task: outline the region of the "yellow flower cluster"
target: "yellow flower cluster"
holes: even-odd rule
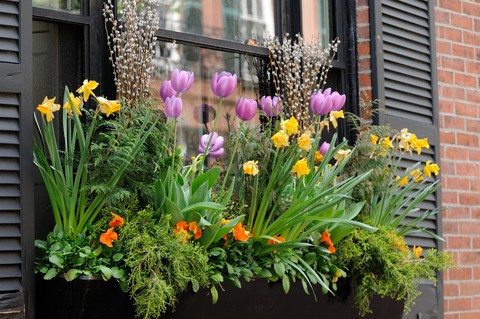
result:
[[[82,86],[76,92],[83,95],[83,102],[79,97],[75,97],[73,93],[69,93],[69,100],[65,102],[64,108],[71,117],[72,115],[72,105],[77,115],[82,115],[81,110],[84,101],[86,102],[91,95],[97,100],[100,112],[110,116],[111,114],[120,110],[120,103],[117,101],[111,100],[101,97],[96,97],[93,91],[99,84],[95,81],[84,80]],[[54,117],[54,112],[60,111],[60,105],[55,103],[55,97],[50,99],[46,96],[42,103],[38,105],[37,109],[41,114],[45,116],[47,122],[50,122]]]
[[[421,153],[422,148],[430,149],[430,145],[428,143],[428,138],[418,139],[416,135],[412,133],[409,133],[407,128],[403,128],[400,132],[396,137],[398,141],[398,145],[401,150],[412,153],[412,150],[416,150],[418,155],[422,154]]]

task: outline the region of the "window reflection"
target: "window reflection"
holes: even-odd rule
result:
[[[187,0],[183,1],[167,0],[161,0],[158,5],[158,11],[160,14],[160,28],[176,31],[197,34],[217,38],[232,40],[241,42],[245,42],[250,38],[258,39],[262,37],[264,33],[274,34],[273,0]]]
[[[302,0],[302,30],[303,36],[306,41],[317,40],[318,38],[321,42],[323,47],[325,47],[334,39],[333,30],[334,32],[333,24],[334,20],[333,13],[333,0]]]
[[[259,99],[259,88],[267,87],[266,80],[262,74],[267,74],[263,68],[266,62],[260,59],[240,54],[217,51],[196,47],[162,42],[158,42],[155,64],[155,71],[151,83],[151,89],[154,95],[160,99],[159,90],[163,80],[168,80],[173,70],[177,68],[195,72],[195,81],[193,87],[187,92],[182,95],[183,105],[183,111],[178,121],[179,129],[177,135],[178,143],[189,157],[198,153],[198,144],[200,136],[212,130],[213,120],[218,109],[219,99],[212,93],[210,84],[211,76],[216,72],[226,71],[237,74],[238,84],[235,92],[229,97],[224,99],[220,112],[216,131],[227,139],[229,127],[236,127],[239,123],[235,116],[235,106],[239,97]]]
[[[52,9],[57,10],[62,10],[69,11],[73,13],[80,13],[80,0],[33,0],[33,6],[36,7]]]

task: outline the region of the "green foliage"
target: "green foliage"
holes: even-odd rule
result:
[[[54,230],[48,234],[46,241],[36,240],[34,245],[43,253],[35,261],[36,266],[35,271],[44,274],[43,278],[47,280],[51,279],[59,275],[64,275],[66,280],[70,281],[82,275],[91,276],[101,276],[105,281],[113,278],[117,279],[122,286],[126,279],[126,274],[123,268],[123,255],[121,246],[116,245],[113,249],[100,245],[100,243],[94,239],[85,237],[85,233],[80,233],[74,238],[67,236],[60,227],[55,226]]]
[[[427,250],[422,259],[417,257],[413,251],[409,250],[402,237],[397,234],[395,228],[381,227],[375,232],[357,229],[340,242],[337,247],[337,260],[346,267],[350,276],[354,278],[355,301],[361,316],[371,312],[370,303],[372,295],[377,294],[383,297],[388,296],[392,298],[405,301],[405,312],[408,312],[419,294],[418,287],[420,279],[426,278],[436,282],[436,271],[453,267],[452,258],[450,254],[432,249]]]
[[[185,290],[190,283],[195,287],[207,286],[209,282],[209,266],[207,252],[198,244],[187,242],[183,243],[174,234],[169,224],[169,220],[164,216],[157,222],[152,223],[155,213],[153,209],[147,208],[128,217],[122,229],[122,235],[120,240],[123,246],[125,263],[129,271],[128,287],[135,304],[137,316],[144,318],[157,318],[170,307],[174,308],[179,293]]]

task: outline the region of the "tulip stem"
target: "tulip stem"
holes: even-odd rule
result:
[[[230,159],[224,179],[222,186],[220,190],[220,194],[222,194],[226,184],[229,173],[230,172],[234,156],[235,156],[240,138],[242,130],[244,123],[245,122],[241,121],[238,133],[236,136],[236,139],[233,151],[230,155]]]
[[[223,98],[220,98],[220,102],[219,103],[217,112],[214,120],[213,129],[209,134],[209,137],[205,150],[202,164],[202,168],[207,157],[209,150],[210,145],[213,138],[213,134],[215,133],[219,115],[221,111],[221,109],[223,102]]]
[[[177,119],[175,118],[173,118],[174,132],[173,144],[172,155],[172,166],[171,164],[172,173],[173,173],[175,166],[175,159],[176,147],[177,129]]]

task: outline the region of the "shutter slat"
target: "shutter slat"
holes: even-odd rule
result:
[[[17,15],[19,14],[18,5],[18,4],[14,3],[17,1],[1,1],[0,4],[0,12],[5,13],[7,13]]]
[[[20,191],[18,186],[16,185],[8,185],[0,184],[0,197],[20,197]]]
[[[9,225],[11,224],[4,225],[0,224],[0,237],[19,237],[21,236],[21,232],[19,226],[17,225]],[[0,215],[1,217],[1,212]]]
[[[19,138],[18,133],[8,132],[0,131],[0,144],[13,144],[18,145],[19,143]]]
[[[18,199],[10,198],[0,198],[0,215],[3,210],[9,211],[12,210],[20,210],[20,205]]]
[[[17,238],[0,238],[0,251],[10,251],[21,250],[21,246]]]
[[[12,172],[4,171],[0,171],[0,179],[1,183],[8,184],[20,184],[20,181],[19,172]]]
[[[21,264],[22,261],[20,256],[20,252],[4,252],[0,251],[0,265],[10,265]]]
[[[12,157],[19,158],[20,156],[19,149],[17,145],[0,145],[0,147],[2,150],[2,155],[5,157]]]
[[[17,120],[11,119],[4,119],[0,118],[0,129],[6,131],[14,131],[18,132],[19,130],[19,124]]]
[[[10,291],[14,291],[21,290],[21,288],[22,288],[20,279],[8,278],[4,278],[6,279],[0,279],[0,291],[5,292]]]
[[[1,211],[0,214],[0,224],[20,224],[21,222],[20,216],[18,212],[10,211]]]
[[[19,278],[21,277],[21,271],[20,267],[13,265],[3,265],[1,266],[0,267],[0,278],[16,277]]]
[[[7,170],[18,171],[20,168],[18,159],[14,158],[0,158],[0,170]]]

